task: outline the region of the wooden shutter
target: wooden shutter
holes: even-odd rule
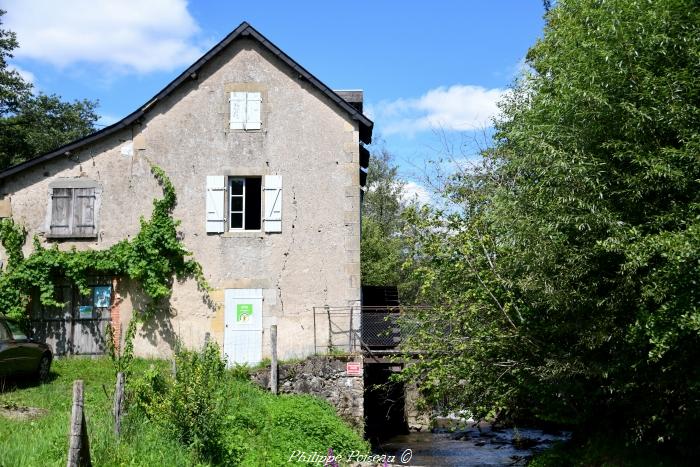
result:
[[[53,188],[51,198],[51,212],[50,235],[57,236],[68,236],[71,232],[73,190],[70,188]]]
[[[95,188],[73,188],[73,217],[72,234],[77,237],[91,237],[96,235],[95,202]]]
[[[265,214],[264,221],[264,228],[265,232],[282,232],[282,175],[268,175],[264,177],[264,210]]]
[[[245,129],[250,130],[261,129],[261,92],[248,92],[246,95],[246,116]]]
[[[206,183],[206,232],[211,233],[219,233],[224,232],[226,221],[225,206],[226,184],[226,176],[207,176]]]
[[[243,92],[231,92],[229,101],[230,103],[230,129],[244,129],[246,121],[246,97],[247,93]]]

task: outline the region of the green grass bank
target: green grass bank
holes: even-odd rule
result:
[[[181,443],[169,428],[132,405],[123,423],[123,434],[119,441],[113,433],[112,396],[115,381],[114,368],[110,359],[67,358],[54,361],[51,381],[41,385],[20,384],[16,387],[6,387],[0,394],[0,408],[5,415],[0,415],[0,466],[64,466],[66,461],[73,380],[83,379],[85,387],[85,409],[93,464],[103,466],[169,465],[174,466],[212,465],[212,460],[201,457],[191,446]],[[221,464],[252,466],[286,464],[293,450],[324,453],[332,446],[336,453],[351,450],[370,452],[367,443],[339,419],[330,405],[309,396],[274,396],[227,372],[218,386],[217,399],[221,405],[219,425],[222,447],[229,454]],[[131,382],[136,382],[145,375],[157,373],[167,377],[171,368],[166,361],[135,359],[131,367]],[[34,418],[15,419],[6,416],[16,411],[18,407],[34,407],[45,411]]]

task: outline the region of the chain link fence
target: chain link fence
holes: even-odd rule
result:
[[[314,346],[316,354],[337,354],[377,351],[407,351],[405,345],[418,328],[418,320],[417,311],[425,309],[424,307],[406,307],[402,306],[390,307],[348,306],[350,307],[314,307]]]

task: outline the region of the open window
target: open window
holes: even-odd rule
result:
[[[259,177],[229,177],[228,183],[229,199],[229,209],[228,224],[229,230],[260,230],[262,213],[261,209],[262,203],[261,197],[262,193],[261,186],[262,179]]]
[[[282,177],[278,175],[268,175],[264,176],[207,176],[206,215],[206,232],[211,233],[222,233],[228,231],[250,231],[281,232],[282,226]]]

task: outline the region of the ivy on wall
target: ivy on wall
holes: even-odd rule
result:
[[[57,281],[66,279],[73,283],[83,295],[89,295],[88,278],[95,275],[129,278],[139,283],[147,296],[156,304],[171,295],[173,277],[195,279],[200,290],[207,291],[209,287],[204,277],[201,265],[196,261],[178,238],[176,229],[180,222],[171,217],[177,199],[173,185],[163,170],[152,164],[151,171],[163,189],[163,197],[153,201],[153,211],[150,219],[140,218],[140,231],[132,240],[122,240],[108,249],[95,251],[78,251],[74,247],[67,251],[59,250],[58,245],[47,248],[42,246],[37,236],[33,238],[34,250],[26,259],[21,251],[27,236],[26,229],[11,219],[3,219],[0,223],[0,241],[7,254],[7,267],[0,275],[0,310],[10,317],[21,318],[26,315],[31,295],[36,291],[41,305],[61,307],[62,303],[56,301],[54,289]]]

